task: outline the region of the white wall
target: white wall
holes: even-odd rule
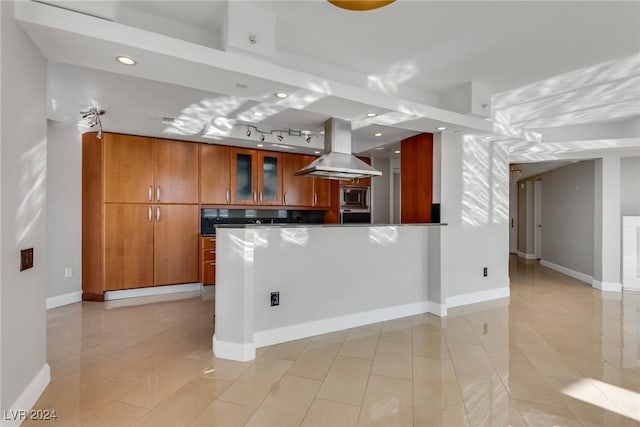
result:
[[[621,216],[640,216],[640,156],[636,157],[623,157],[621,160]]]
[[[441,295],[439,244],[441,226],[400,225],[396,226],[327,226],[219,228],[217,234],[216,309],[214,349],[217,357],[247,360],[252,358],[256,347],[385,320],[427,312],[446,314]],[[270,292],[280,292],[280,306],[270,307]],[[237,357],[225,351],[235,348],[244,348]]]
[[[391,196],[391,184],[392,180],[390,164],[390,160],[385,158],[372,158],[372,166],[376,169],[382,172],[382,176],[372,178],[372,224],[388,224],[392,221],[390,220]]]
[[[0,79],[1,103],[0,165],[1,241],[1,267],[0,272],[1,296],[0,309],[1,327],[0,331],[1,373],[1,409],[29,409],[49,380],[49,371],[46,362],[46,331],[45,300],[47,281],[46,166],[46,63],[42,56],[14,19],[14,1],[0,1],[1,15],[0,56],[2,60],[2,74]],[[21,249],[34,247],[34,268],[23,272],[19,271]]]
[[[441,219],[447,226],[442,229],[442,289],[446,292],[447,302],[451,297],[466,294],[508,288],[509,284],[508,270],[509,232],[508,226],[509,200],[508,154],[505,145],[500,143],[488,143],[480,138],[443,133],[434,136],[441,148]],[[488,277],[483,277],[483,267],[488,267]]]
[[[81,228],[82,224],[81,205],[81,181],[82,177],[81,166],[81,132],[76,128],[63,127],[55,122],[48,121],[47,132],[47,175],[48,213],[47,217],[48,229],[48,278],[47,297],[54,297],[76,292],[81,292]],[[64,273],[65,268],[72,268],[73,277],[65,278]]]
[[[542,216],[543,220],[542,235],[542,260],[570,269],[589,276],[593,276],[594,244],[594,237],[595,221],[594,217],[595,171],[594,161],[581,161],[545,173],[540,176],[544,187],[542,194]]]

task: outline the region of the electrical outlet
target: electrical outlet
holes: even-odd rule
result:
[[[273,292],[271,292],[270,297],[270,305],[273,306],[279,306],[279,292],[277,291]]]
[[[483,277],[487,277],[488,275],[488,269],[489,268],[485,267],[483,269]]]
[[[65,278],[69,278],[72,277],[73,273],[72,268],[65,268],[64,271],[64,276]]]

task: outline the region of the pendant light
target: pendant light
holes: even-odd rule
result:
[[[395,1],[396,0],[328,0],[332,5],[345,9],[355,11],[366,11],[380,8],[385,6]]]

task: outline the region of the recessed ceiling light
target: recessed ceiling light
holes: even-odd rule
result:
[[[257,117],[262,117],[263,115],[263,113],[261,112],[254,112],[254,116]]]
[[[274,95],[277,97],[283,99],[287,98],[289,95],[288,93],[284,92],[278,92]]]
[[[319,154],[322,152],[318,151],[314,151],[314,154]]]
[[[383,134],[380,132],[378,132],[373,135],[376,137],[381,137]]]
[[[257,147],[262,147],[265,145],[260,143],[259,143],[258,142]]]
[[[441,131],[447,130],[446,129],[446,127],[437,127],[436,130]]]
[[[373,150],[384,150],[384,147],[377,147]]]
[[[237,88],[244,89],[248,88],[248,85],[243,83],[236,83],[235,85]]]
[[[488,117],[483,120],[488,121],[490,122],[491,120],[491,118]]]
[[[377,115],[377,113],[373,112],[368,112],[370,113],[366,113],[366,117],[373,118],[371,117],[376,117]]]
[[[137,63],[135,60],[129,57],[125,56],[117,56],[116,59],[118,62],[124,65],[130,65],[128,66],[136,65]]]
[[[401,151],[399,150],[394,151],[395,154],[400,154]]]

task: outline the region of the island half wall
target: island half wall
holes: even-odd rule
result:
[[[274,226],[268,225],[224,226],[217,229],[217,274],[216,278],[214,352],[217,358],[245,361],[254,359],[256,348],[325,333],[423,313],[447,315],[440,279],[440,241],[442,224],[412,225],[304,226]],[[278,292],[279,305],[271,306],[271,292]]]

